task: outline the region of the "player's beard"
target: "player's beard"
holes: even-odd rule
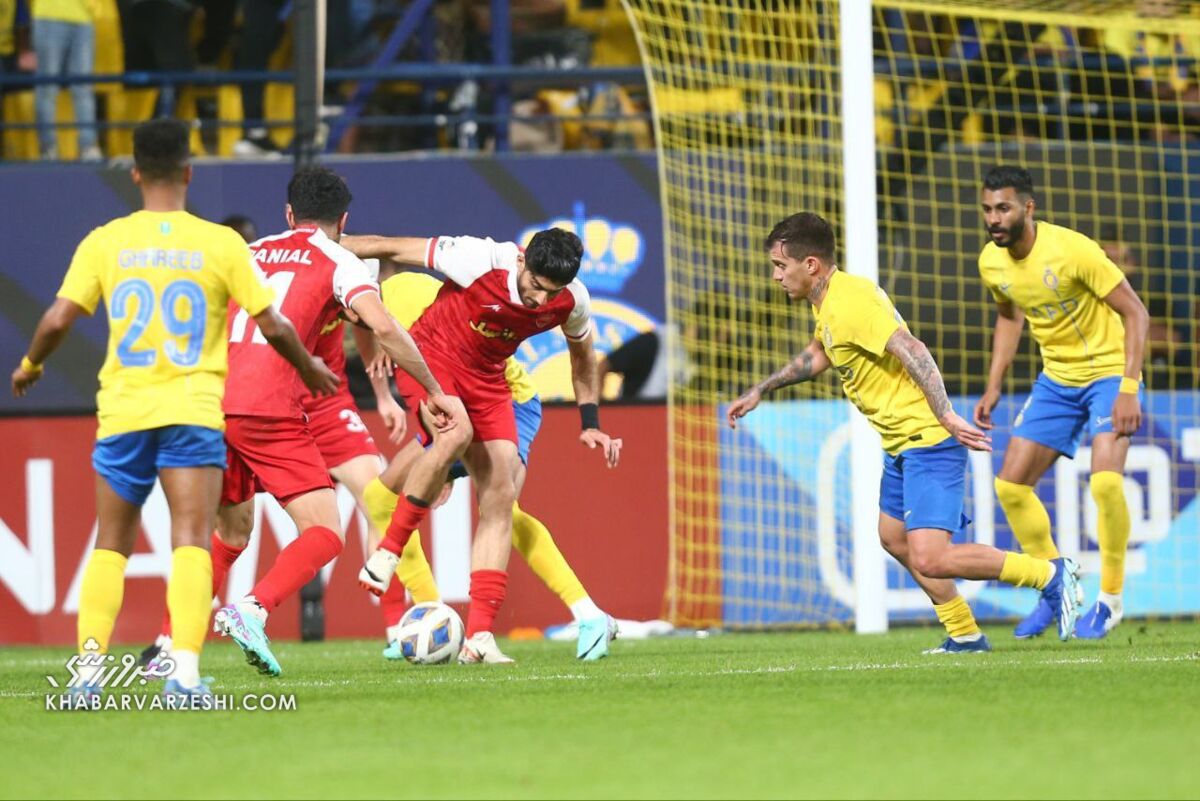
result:
[[[1026,221],[1024,216],[1006,229],[1000,229],[999,233],[1003,234],[1002,239],[997,240],[994,235],[994,229],[988,228],[989,238],[999,247],[1008,248],[1021,239],[1025,229]]]

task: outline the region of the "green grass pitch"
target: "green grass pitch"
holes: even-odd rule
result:
[[[935,629],[903,629],[875,638],[835,632],[738,635],[617,642],[611,658],[596,664],[577,663],[570,644],[504,643],[517,667],[412,666],[383,662],[378,642],[281,643],[277,648],[285,674],[274,681],[257,676],[228,641],[210,642],[203,665],[218,692],[295,692],[298,709],[288,712],[46,712],[44,674],[61,675],[68,649],[0,648],[0,796],[129,798],[552,797],[1010,797],[1196,797],[1200,792],[1200,623],[1131,624],[1103,642],[1012,641],[1005,628],[990,626],[996,653],[937,658],[919,653],[940,639]]]

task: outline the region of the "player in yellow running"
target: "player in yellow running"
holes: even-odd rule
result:
[[[998,309],[987,388],[976,406],[974,419],[981,428],[992,429],[991,415],[1000,397],[1002,381],[1019,344],[1025,320],[1040,347],[1044,368],[1018,418],[994,489],[1023,552],[1043,558],[1058,557],[1048,514],[1033,487],[1061,453],[1071,459],[1085,430],[1092,437],[1090,490],[1097,506],[1101,569],[1099,598],[1078,621],[1076,636],[1102,639],[1123,617],[1122,593],[1130,520],[1123,485],[1123,472],[1131,437],[1141,425],[1141,369],[1149,321],[1148,313],[1121,271],[1094,241],[1070,229],[1036,220],[1031,173],[1018,166],[999,166],[986,173],[981,196],[984,221],[991,239],[979,256],[979,271]],[[1013,631],[1018,638],[1037,636],[1052,622],[1052,611],[1040,603]]]
[[[758,406],[764,396],[775,389],[809,380],[831,367],[840,375],[845,396],[864,414],[882,437],[884,469],[880,487],[879,533],[883,547],[906,567],[930,598],[948,636],[941,646],[926,653],[990,651],[990,644],[980,630],[967,603],[958,593],[953,579],[994,580],[1036,588],[1061,617],[1060,636],[1065,640],[1072,635],[1077,614],[1075,563],[1068,559],[1047,560],[1004,551],[982,544],[953,544],[950,538],[969,521],[962,513],[968,449],[990,451],[990,439],[953,411],[937,366],[923,343],[912,335],[884,292],[871,281],[839,271],[834,261],[834,235],[831,226],[817,214],[798,213],[778,223],[766,238],[775,280],[792,300],[807,299],[815,309],[815,337],[795,360],[739,397],[727,410],[729,426]]]
[[[91,315],[104,299],[109,321],[108,354],[99,375],[97,442],[94,451],[98,532],[81,584],[78,620],[79,654],[106,653],[123,597],[125,568],[139,529],[140,510],[158,477],[170,507],[173,553],[166,600],[175,625],[174,668],[163,695],[199,707],[211,693],[199,677],[199,656],[207,629],[212,600],[209,538],[214,528],[226,457],[222,403],[226,371],[227,311],[231,299],[252,314],[270,343],[297,368],[310,390],[330,392],[336,389],[337,377],[305,351],[291,324],[274,309],[272,292],[261,281],[245,243],[231,229],[201,220],[185,211],[186,191],[192,175],[186,124],[160,118],[135,129],[133,179],[142,193],[143,209],[93,230],[79,245],[54,303],[43,315],[25,357],[11,377],[14,393],[20,397],[43,375],[43,364],[81,315]],[[96,669],[81,671],[81,684],[70,688],[73,706],[99,707],[102,687],[95,685]]]
[[[577,657],[586,660],[600,659],[608,654],[608,644],[618,633],[615,621],[594,603],[558,548],[544,524],[514,504],[513,511],[513,544],[535,573],[567,606],[578,625]],[[530,377],[518,361],[510,357],[506,363],[505,378],[513,397],[513,408],[517,426],[519,465],[515,483],[518,498],[525,479],[530,450],[542,420],[541,403]],[[434,300],[442,284],[439,280],[425,273],[404,272],[387,279],[381,286],[384,303],[389,312],[404,326],[409,327]],[[398,454],[382,476],[368,484],[363,494],[363,500],[376,531],[386,531],[399,497],[390,487],[401,487],[408,468],[422,450],[415,438]],[[418,536],[412,536],[402,553],[396,572],[403,586],[388,591],[381,599],[382,604],[402,603],[405,587],[416,602],[439,600],[438,591]],[[383,655],[393,659],[403,658],[392,627],[388,630],[389,645]],[[450,480],[466,475],[465,469],[460,462],[451,469]],[[372,552],[377,545],[377,539],[369,544]]]

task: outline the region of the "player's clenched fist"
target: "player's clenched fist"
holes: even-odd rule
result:
[[[731,429],[736,429],[736,420],[744,416],[755,409],[762,400],[762,393],[756,388],[750,390],[729,405],[727,412],[727,421]]]
[[[338,375],[331,371],[320,357],[312,356],[308,365],[300,374],[305,386],[315,395],[331,395],[335,393],[340,383]]]
[[[424,403],[429,412],[434,416],[435,426],[439,432],[449,431],[462,423],[468,422],[467,412],[460,399],[455,396],[450,396],[440,393],[430,394]]]

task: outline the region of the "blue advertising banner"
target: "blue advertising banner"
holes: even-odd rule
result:
[[[328,164],[345,176],[353,194],[349,226],[352,232],[403,235],[476,235],[524,243],[537,229],[556,224],[576,231],[586,244],[581,277],[592,293],[598,350],[608,352],[636,333],[659,326],[665,315],[662,231],[656,167],[653,155],[565,154],[470,157],[329,159]],[[138,209],[141,197],[125,169],[38,164],[4,168],[0,206],[5,222],[5,247],[0,250],[0,364],[16,365],[43,309],[52,301],[78,242],[93,228]],[[189,210],[215,222],[235,213],[249,216],[262,236],[282,230],[290,163],[230,163],[197,164],[189,196]],[[18,401],[1,392],[0,411],[93,409],[97,372],[104,357],[106,327],[101,313],[95,319],[85,320],[52,362],[34,397]],[[568,397],[571,392],[564,337],[555,330],[525,343],[518,355],[531,369],[545,398]]]
[[[734,431],[723,427],[720,443],[724,619],[731,626],[804,624],[852,619],[851,498],[849,403],[839,400],[765,402]],[[1198,472],[1200,457],[1200,391],[1149,391],[1144,408],[1145,422],[1130,446],[1125,482],[1132,523],[1124,598],[1126,613],[1134,615],[1196,614],[1200,606],[1200,506]],[[1036,488],[1050,513],[1059,551],[1080,561],[1089,602],[1098,589],[1099,558],[1095,508],[1088,489],[1090,450],[1082,446],[1073,461],[1061,457]],[[1011,433],[1011,423],[1027,396],[1004,398],[994,414],[993,454],[971,453],[965,512],[973,521],[958,538],[1019,550],[992,490]],[[959,586],[980,617],[1021,617],[1032,609],[1035,593],[992,582],[962,582]],[[888,604],[892,618],[933,616],[928,599],[895,561],[888,557]],[[968,418],[977,397],[961,397],[954,404]]]

